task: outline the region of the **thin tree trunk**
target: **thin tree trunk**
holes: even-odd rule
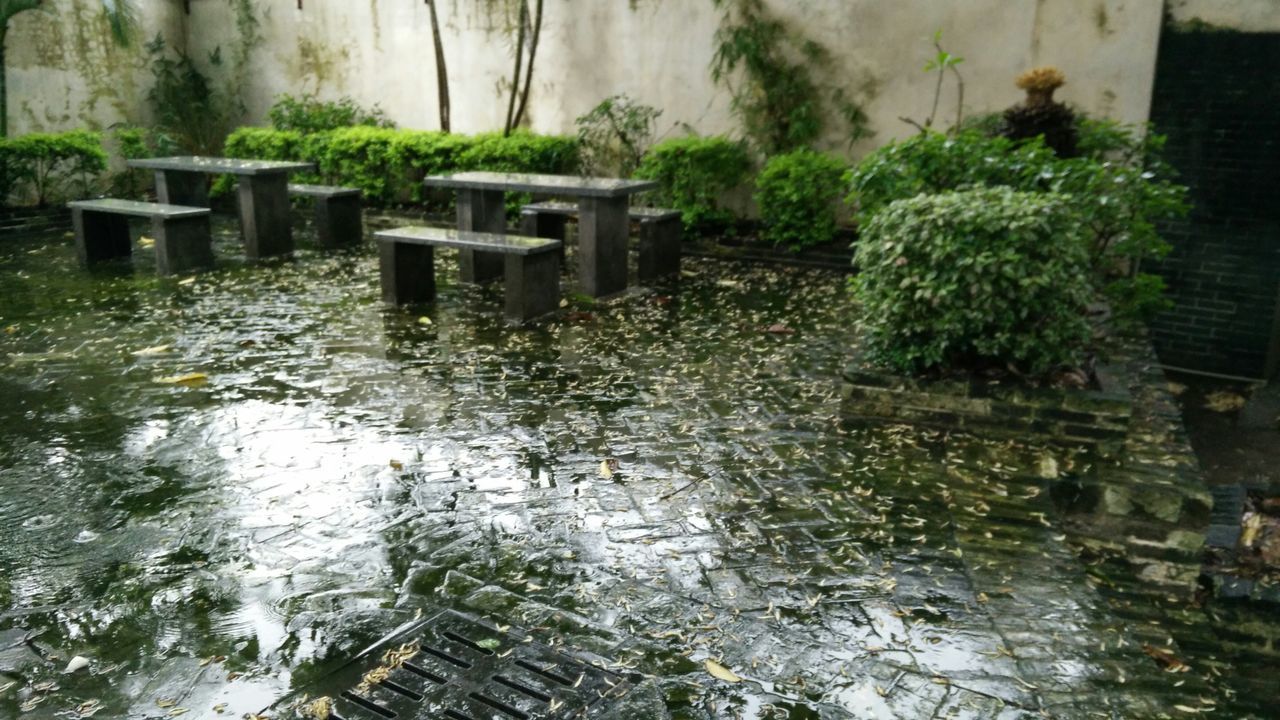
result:
[[[517,46],[515,52],[515,66],[512,78],[512,82],[504,130],[504,136],[510,135],[513,125],[515,105],[519,92],[523,59],[523,50],[526,37],[526,27],[528,20],[528,9],[527,0],[523,0],[521,4],[518,28]]]
[[[519,105],[515,115],[514,126],[519,126],[523,120],[527,107],[537,50],[539,45],[540,35],[543,19],[543,12],[544,0],[537,0],[531,36],[528,62]]]
[[[6,74],[7,67],[5,49],[8,29],[6,18],[5,25],[0,26],[0,138],[8,137],[7,91]],[[4,198],[0,198],[1,203]]]
[[[447,133],[451,132],[451,122],[450,118],[451,110],[447,69],[438,20],[436,5],[436,0],[425,0],[429,7],[433,41],[435,53],[440,124],[443,132]]]

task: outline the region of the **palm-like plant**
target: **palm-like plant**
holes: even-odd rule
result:
[[[0,137],[6,137],[8,129],[7,116],[7,95],[5,45],[11,19],[24,12],[41,8],[44,4],[44,0],[0,0]],[[136,12],[130,0],[101,0],[112,38],[120,46],[128,46],[132,39],[133,30],[136,25]]]

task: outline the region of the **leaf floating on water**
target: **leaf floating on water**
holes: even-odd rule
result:
[[[779,323],[768,326],[764,331],[771,334],[786,335],[791,335],[797,333],[793,328]]]
[[[133,352],[132,355],[140,357],[159,355],[169,352],[171,349],[171,345],[158,345],[141,349]]]
[[[78,720],[92,717],[103,708],[99,699],[92,699],[82,703],[74,708],[72,716]]]
[[[155,244],[155,239],[147,236],[141,236],[139,239],[139,245],[144,248],[153,247]]]
[[[1171,651],[1166,649],[1153,646],[1149,644],[1144,644],[1142,648],[1143,652],[1154,659],[1166,672],[1187,672],[1191,668],[1183,662]]]
[[[332,714],[333,706],[333,700],[326,696],[315,699],[302,708],[302,715],[307,718],[312,718],[315,720],[328,720]]]
[[[161,698],[156,700],[156,705],[161,708],[171,708],[176,706],[177,702],[170,698]]]
[[[190,285],[194,283],[196,278],[194,277],[189,277],[182,280],[178,281],[178,286],[183,286]]]
[[[172,384],[193,387],[202,385],[206,383],[208,379],[207,374],[196,372],[188,374],[156,378],[155,382],[162,384]]]
[[[498,648],[500,644],[499,640],[492,638],[487,638],[476,642],[477,646],[490,650],[494,650]]]
[[[90,660],[82,656],[77,655],[70,660],[63,671],[64,674],[69,674],[74,673],[89,666]]]
[[[425,325],[432,325],[433,323],[429,317],[425,316],[422,316],[417,319],[418,324]]]
[[[612,478],[615,472],[619,467],[619,463],[617,459],[609,458],[602,461],[599,467],[599,476],[603,478]]]
[[[705,662],[705,668],[708,673],[720,680],[730,683],[737,683],[742,682],[742,678],[726,667],[708,658]]]
[[[400,471],[404,469],[403,463],[397,460],[391,459],[389,463],[390,468],[394,470]]]

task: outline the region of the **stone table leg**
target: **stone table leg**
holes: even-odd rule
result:
[[[247,256],[252,259],[288,254],[294,250],[291,222],[291,209],[287,186],[287,175],[283,173],[243,175],[239,178],[238,191],[239,207],[242,231]]]
[[[171,170],[155,170],[156,189],[159,202],[169,204],[202,208],[209,208],[207,176],[203,173]]]
[[[526,209],[521,212],[520,233],[525,236],[561,240],[561,245],[558,253],[563,264],[566,258],[565,242],[566,236],[567,217],[561,214],[544,212]]]
[[[208,215],[200,217],[170,218],[155,217],[153,221],[153,232],[155,239],[157,273],[161,275],[177,274],[212,267],[214,263],[211,241],[210,221]]]
[[[334,197],[318,197],[315,201],[315,222],[318,242],[322,247],[331,248],[342,246],[359,245],[363,239],[362,200],[359,195],[346,195]]]
[[[88,211],[78,208],[72,208],[72,214],[77,253],[82,264],[86,266],[99,262],[119,258],[129,258],[132,252],[131,237],[127,218],[121,215]]]
[[[530,255],[505,255],[505,303],[506,317],[511,321],[518,323],[555,311],[558,307],[560,296],[560,258],[557,252],[546,252]]]
[[[580,200],[578,254],[579,282],[584,292],[593,297],[604,297],[623,292],[627,286],[627,244],[629,232],[629,198],[607,198],[585,197]]]
[[[678,275],[680,270],[682,231],[682,219],[677,217],[660,220],[645,219],[640,224],[638,276],[641,283],[650,282],[667,276]]]
[[[420,245],[383,240],[379,242],[381,288],[383,302],[398,305],[431,302],[435,296],[434,256],[433,247],[428,245]]]
[[[506,224],[505,197],[503,191],[473,190],[463,189],[458,191],[457,202],[458,230],[505,234]],[[459,257],[461,280],[468,283],[485,283],[502,277],[504,270],[503,254],[460,250]]]

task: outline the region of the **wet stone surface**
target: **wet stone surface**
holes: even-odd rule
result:
[[[638,687],[616,718],[1011,718],[1262,717],[1276,695],[1235,680],[1265,674],[1267,654],[1233,665],[1205,612],[1118,593],[1076,556],[1046,490],[1049,475],[1091,472],[1091,459],[1033,445],[900,428],[855,428],[840,421],[840,373],[856,343],[841,275],[692,261],[680,283],[602,306],[579,306],[527,330],[510,329],[501,318],[500,288],[461,288],[446,254],[438,305],[406,312],[381,307],[373,247],[335,255],[302,250],[294,261],[244,267],[232,224],[216,222],[218,270],[189,279],[153,277],[145,248],[136,252],[135,268],[84,273],[63,236],[0,242],[0,717],[242,717],[304,687],[337,695],[321,679],[405,621],[451,608],[521,627],[540,643],[597,653]],[[1158,648],[1187,663],[1187,673],[1151,655]],[[61,674],[74,655],[90,659],[87,669]],[[1164,625],[1176,611],[1181,630]]]

